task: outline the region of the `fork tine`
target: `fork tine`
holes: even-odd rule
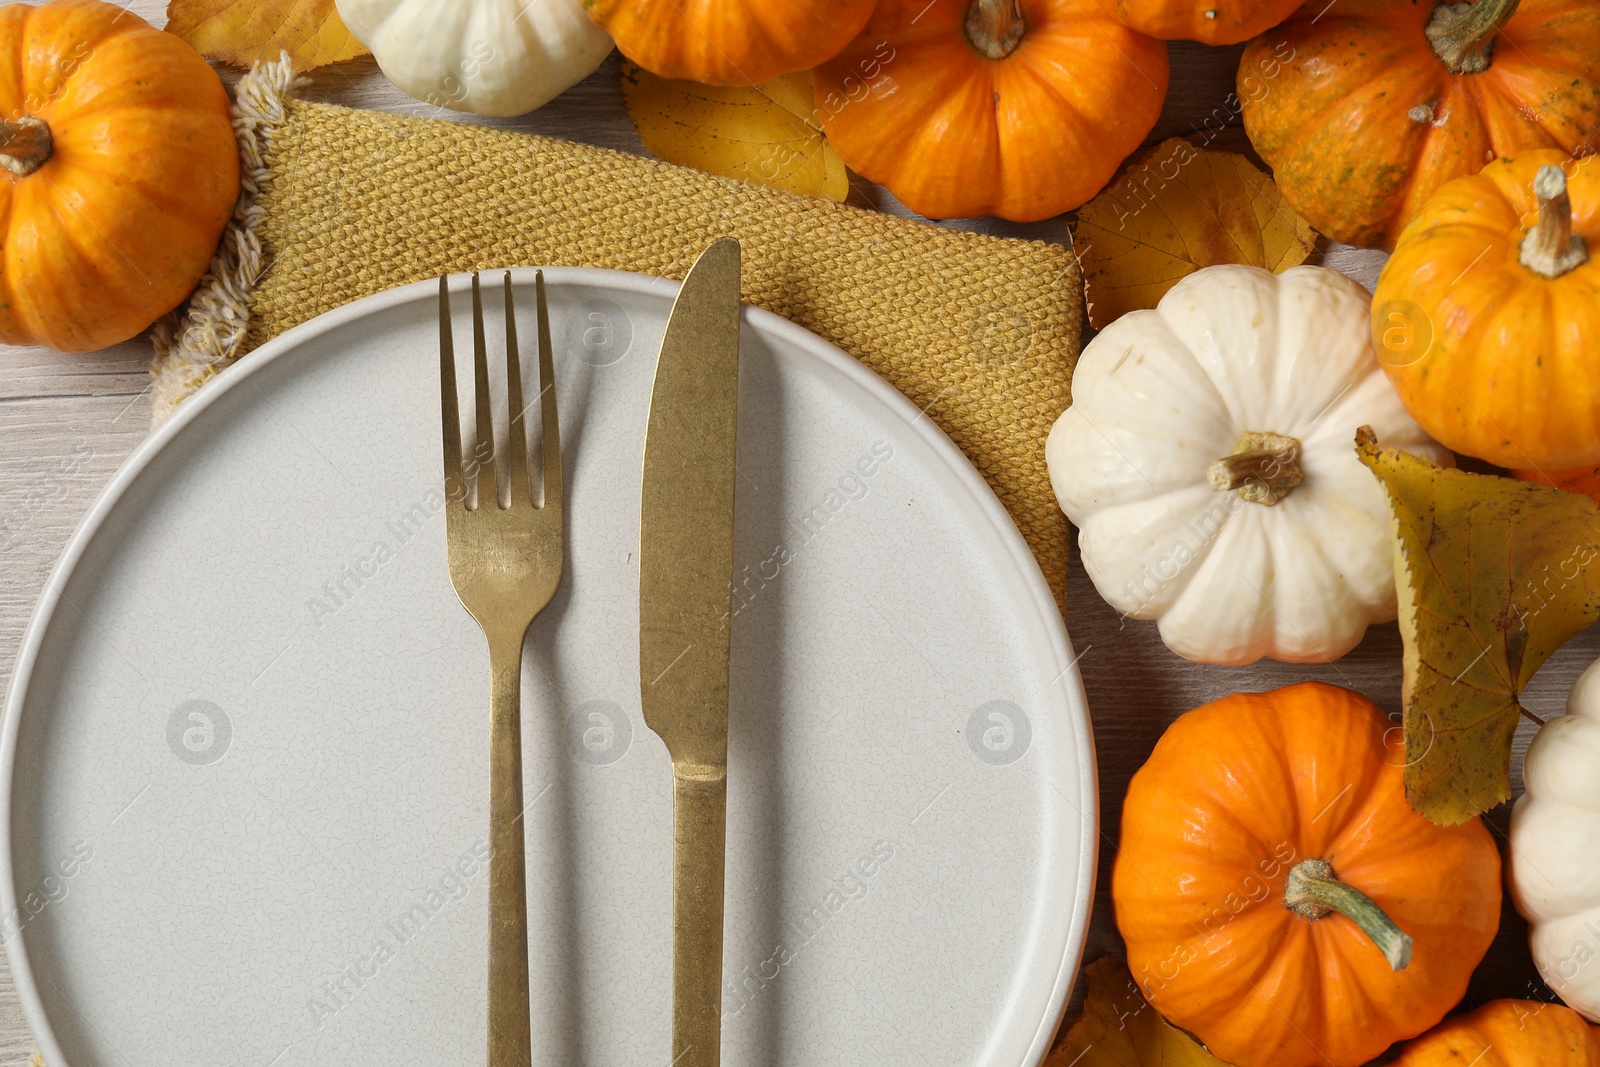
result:
[[[543,507],[561,509],[563,501],[562,463],[553,366],[552,344],[544,276],[542,271],[536,274],[540,388],[541,392]]]
[[[508,450],[510,504],[514,506],[531,504],[531,482],[521,372],[520,348],[517,337],[511,272],[506,270],[503,277],[508,395],[510,413]]]
[[[498,490],[494,457],[494,441],[492,415],[490,403],[486,345],[479,276],[475,271],[472,284],[474,339],[474,385],[476,416],[476,444],[473,457],[477,465],[477,507],[498,506]]]
[[[439,311],[440,335],[441,411],[444,468],[447,500],[452,492],[452,484],[461,484],[463,502],[467,491],[462,470],[461,441],[448,282],[448,275],[440,277]]]
[[[562,428],[555,417],[555,364],[550,355],[550,308],[544,297],[544,273],[541,269],[533,278],[534,291],[539,295],[539,421],[542,427],[542,453],[540,458],[544,480],[544,503],[540,507],[562,507]]]

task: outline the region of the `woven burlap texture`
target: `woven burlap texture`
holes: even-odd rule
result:
[[[1051,491],[1045,459],[1045,440],[1055,418],[1068,406],[1082,318],[1081,280],[1074,252],[1058,245],[977,235],[771,190],[613,151],[449,121],[415,119],[294,100],[268,138],[258,231],[267,268],[254,290],[244,348],[251,349],[297,324],[363,296],[445,273],[514,265],[567,265],[617,269],[680,279],[711,240],[728,234],[743,242],[745,299],[805,327],[859,359],[897,388],[949,435],[983,474],[1017,522],[1058,598],[1064,597],[1069,530]]]

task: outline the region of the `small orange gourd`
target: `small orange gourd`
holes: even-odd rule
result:
[[[1520,470],[1512,472],[1518,480],[1535,482],[1590,496],[1600,503],[1600,467],[1584,467],[1574,469],[1548,472]]]
[[[1165,44],[1129,30],[1093,6],[1076,0],[882,0],[861,34],[838,55],[815,71],[816,111],[834,148],[849,167],[887,188],[912,210],[933,218],[997,215],[1016,221],[1038,221],[1080,206],[1099,192],[1155,125],[1167,90],[1169,70]]]
[[[239,163],[226,92],[218,76],[192,47],[115,4],[95,0],[56,0],[39,6],[12,2],[0,11],[0,121],[0,197],[0,342],[42,345],[70,352],[94,349],[129,339],[185,299],[205,272],[239,193]]]
[[[1600,1043],[1595,1030],[1576,1011],[1557,1003],[1509,999],[1493,1001],[1468,1014],[1450,1019],[1405,1046],[1389,1067],[1600,1067]]]
[[[875,0],[581,0],[590,16],[613,37],[620,51],[639,66],[660,76],[718,85],[749,85],[813,67],[833,57],[858,33],[873,10]]]
[[[1504,159],[1440,189],[1404,234],[1381,275],[1374,298],[1374,329],[1381,359],[1406,408],[1435,439],[1455,451],[1513,469],[1561,470],[1600,465],[1600,286],[1600,160],[1570,161],[1559,151],[1539,151]],[[1397,350],[1396,337],[1410,337],[1413,343]]]
[[[1258,153],[1271,166],[1285,199],[1321,233],[1340,242],[1389,249],[1439,186],[1476,171],[1499,156],[1556,147],[1571,155],[1600,151],[1600,5],[1591,0],[1479,0],[1474,4],[1419,0],[1338,0],[1336,4],[1310,3],[1247,47],[1238,72],[1245,130]]]
[[[1231,45],[1250,39],[1284,21],[1300,6],[1301,0],[1155,0],[1098,0],[1099,6],[1128,27],[1146,35],[1165,40],[1192,40],[1211,45]]]
[[[1149,1001],[1168,1021],[1197,1035],[1218,1058],[1239,1067],[1357,1067],[1397,1041],[1424,1032],[1455,1005],[1498,929],[1501,899],[1500,858],[1489,832],[1477,818],[1450,828],[1435,826],[1409,808],[1404,798],[1402,732],[1359,694],[1323,683],[1304,682],[1272,692],[1229,696],[1182,715],[1163,735],[1127,790],[1111,893],[1133,976]]]

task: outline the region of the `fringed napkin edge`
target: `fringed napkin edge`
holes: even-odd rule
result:
[[[155,352],[151,365],[152,429],[164,422],[182,401],[240,356],[250,316],[250,300],[264,269],[258,228],[264,215],[258,199],[269,170],[264,158],[268,142],[285,120],[287,103],[308,81],[296,74],[287,52],[274,62],[257,62],[237,85],[231,116],[241,158],[241,188],[239,198],[208,270],[187,302],[158,321],[150,332]]]

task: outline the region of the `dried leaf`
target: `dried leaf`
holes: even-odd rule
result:
[[[630,63],[623,67],[622,84],[626,105],[645,147],[662,160],[798,193],[844,200],[849,191],[847,171],[814,118],[814,99],[810,72],[793,73],[753,87],[721,87],[661,78]]]
[[[1082,1017],[1059,1036],[1041,1067],[1228,1067],[1190,1037],[1166,1022],[1142,997],[1125,963],[1105,956],[1084,968],[1089,984]]]
[[[1405,786],[1410,806],[1435,823],[1452,826],[1509,799],[1512,739],[1522,710],[1517,698],[1533,675],[1556,649],[1600,614],[1600,505],[1587,497],[1534,483],[1437,468],[1404,452],[1379,447],[1365,437],[1357,451],[1387,490],[1398,543],[1396,565],[1404,655]]]
[[[1129,311],[1152,308],[1182,278],[1203,267],[1226,263],[1252,265],[1279,272],[1305,262],[1318,235],[1283,199],[1272,179],[1239,154],[1200,149],[1179,138],[1164,141],[1079,212],[1075,235],[1085,275],[1091,325],[1099,330]]]
[[[338,15],[334,0],[169,0],[167,29],[187,41],[206,57],[245,67],[259,60],[276,60],[282,51],[288,51],[296,70],[305,70],[367,54],[367,49],[351,34]]]

